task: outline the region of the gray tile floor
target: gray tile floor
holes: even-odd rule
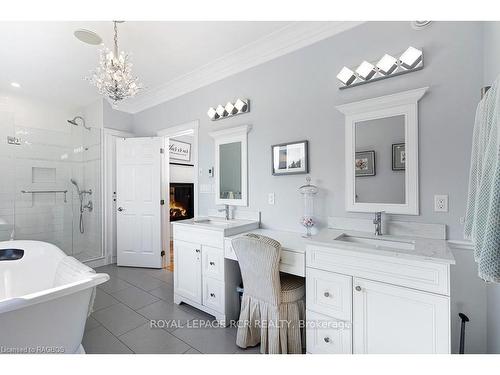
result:
[[[259,348],[240,349],[236,345],[236,328],[198,328],[192,327],[195,320],[213,320],[213,317],[188,305],[176,305],[173,301],[173,273],[165,270],[109,266],[97,267],[95,271],[109,274],[110,280],[98,287],[92,315],[88,318],[82,343],[87,353],[103,354],[130,353],[201,354],[199,353],[237,354],[250,353],[255,354],[259,352]],[[173,320],[177,322],[174,327],[150,328],[150,319]]]

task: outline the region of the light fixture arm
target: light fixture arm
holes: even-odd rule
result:
[[[118,30],[117,25],[118,21],[113,21],[114,25],[114,57],[117,58],[118,58]]]

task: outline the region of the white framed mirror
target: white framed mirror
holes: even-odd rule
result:
[[[248,194],[247,135],[251,128],[249,125],[244,125],[211,132],[210,135],[215,139],[215,165],[214,169],[215,187],[215,203],[218,205],[248,206]]]
[[[418,103],[429,87],[425,87],[394,94],[341,105],[336,108],[345,115],[345,143],[346,211],[373,212],[383,211],[389,213],[415,215],[419,215],[418,162]]]

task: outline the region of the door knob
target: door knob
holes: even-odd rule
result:
[[[327,299],[330,295],[330,293],[328,292],[324,292],[324,297],[327,297]]]
[[[356,285],[355,290],[359,292],[360,291],[362,290],[361,286],[357,286]]]
[[[215,262],[212,262],[212,261],[208,263],[212,266],[216,265],[215,264]]]
[[[122,207],[118,207],[117,211],[118,210],[120,212],[124,211],[125,209]]]
[[[196,249],[195,251],[196,253],[200,253],[201,252],[200,249]]]
[[[329,337],[327,336],[328,337],[324,337],[325,344],[326,343],[330,343],[330,341],[331,341]]]

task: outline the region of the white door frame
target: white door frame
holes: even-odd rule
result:
[[[108,141],[112,140],[115,142],[117,137],[126,138],[135,137],[135,134],[128,132],[107,128],[103,128],[102,155],[103,164],[102,183],[102,196],[104,212],[103,219],[103,245],[106,264],[116,263],[116,226],[112,225],[116,218],[116,211],[113,204],[113,179],[116,183],[116,148],[110,149]]]
[[[162,192],[168,192],[170,180],[168,146],[170,138],[186,135],[193,135],[193,148],[195,151],[193,158],[194,178],[194,217],[198,216],[199,212],[199,189],[198,185],[199,179],[199,171],[198,167],[199,153],[198,141],[199,129],[199,120],[194,120],[189,122],[166,128],[157,131],[158,136],[164,137],[164,147],[165,151],[163,161],[164,161],[162,169]],[[168,254],[170,247],[170,231],[169,206],[167,203],[169,199],[168,193],[165,197],[165,203],[162,210],[162,227],[163,231],[162,240],[163,247]],[[168,263],[170,263],[170,256],[167,256]]]

